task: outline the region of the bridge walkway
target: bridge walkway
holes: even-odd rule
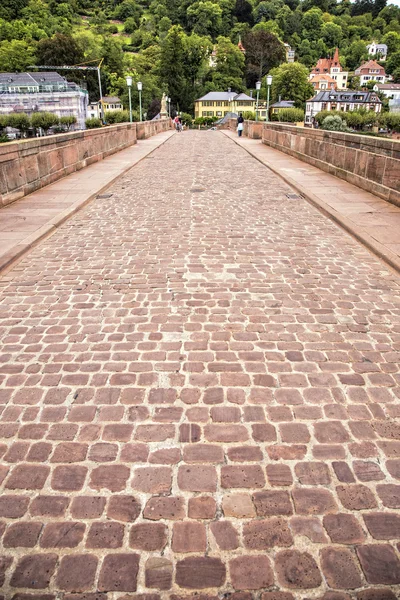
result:
[[[397,600],[400,582],[400,292],[399,276],[342,229],[294,192],[293,188],[221,132],[190,132],[173,137],[111,185],[105,197],[95,199],[32,249],[0,279],[0,490],[1,582],[4,599],[87,600],[163,600],[231,598],[235,600]]]

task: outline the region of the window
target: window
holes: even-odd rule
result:
[[[322,110],[326,110],[327,108],[327,104],[328,103],[324,102],[322,104]]]
[[[216,102],[216,106],[218,107],[222,106],[222,102],[221,101],[217,101],[219,102]]]
[[[222,111],[217,111],[216,114],[216,116],[222,116]]]

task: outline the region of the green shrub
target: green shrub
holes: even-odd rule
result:
[[[102,127],[102,123],[101,119],[97,118],[88,118],[87,120],[86,118],[85,124],[87,129],[99,128]]]
[[[252,111],[246,111],[242,113],[242,115],[245,120],[249,120],[254,121],[256,120],[256,113]]]
[[[331,116],[338,116],[342,117],[343,113],[339,111],[331,111],[323,110],[316,114],[314,118],[321,127],[322,123],[326,117]]]
[[[400,113],[381,113],[378,118],[379,123],[382,127],[386,127],[389,131],[400,132]]]
[[[278,111],[278,121],[282,122],[286,122],[293,123],[304,121],[304,111],[300,109],[296,108],[286,108]]]
[[[71,115],[69,116],[65,116],[61,117],[59,121],[61,126],[68,131],[72,125],[76,124],[77,120],[75,116]]]
[[[48,112],[38,112],[32,114],[31,118],[31,122],[32,126],[36,129],[41,128],[47,133],[51,127],[55,125],[59,122],[59,118],[52,113]]]
[[[22,135],[27,132],[31,126],[31,120],[26,113],[13,113],[6,116],[6,125],[19,130]]]
[[[189,127],[192,125],[193,121],[193,120],[192,116],[188,113],[182,113],[181,117],[182,119],[183,124],[184,124]]]
[[[119,110],[117,111],[107,111],[105,114],[105,122],[108,124],[112,124],[128,122],[130,121],[129,115],[129,111],[127,110]],[[134,117],[134,112],[133,110],[132,116]],[[134,118],[133,118],[133,120],[139,120]],[[135,111],[135,117],[137,113]]]
[[[348,132],[350,131],[345,120],[338,115],[333,116],[328,116],[323,120],[322,125],[322,129],[331,131],[342,132]]]

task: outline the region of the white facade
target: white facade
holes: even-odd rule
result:
[[[306,106],[305,123],[311,125],[315,116],[322,111],[340,111],[345,113],[351,111],[359,110],[361,108],[365,108],[367,111],[372,110],[377,113],[381,112],[382,103],[374,92],[346,91],[348,92],[338,91],[328,91],[324,92],[320,92],[313,98],[307,101]]]
[[[379,44],[373,41],[371,44],[367,45],[367,48],[370,55],[376,58],[380,57],[379,58],[379,60],[385,61],[387,56],[387,45],[385,44]]]
[[[295,50],[291,48],[291,47],[289,44],[285,43],[284,46],[285,46],[286,56],[286,61],[289,63],[293,63],[295,60]]]
[[[110,112],[119,111],[123,110],[123,105],[118,97],[112,97],[104,96],[102,101],[104,112]],[[101,118],[101,104],[99,100],[98,102],[89,104],[88,107],[88,118]]]
[[[365,86],[368,82],[372,81],[376,81],[381,84],[385,83],[387,79],[385,69],[374,60],[370,60],[365,63],[361,65],[355,71],[355,76],[360,78],[360,85],[361,87]]]
[[[58,117],[74,116],[78,122],[70,129],[84,129],[88,102],[88,93],[75,84],[67,81],[56,73],[0,73],[0,114],[9,114],[17,112],[24,112],[30,115],[35,112],[49,112],[54,114]]]

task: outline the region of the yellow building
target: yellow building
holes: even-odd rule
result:
[[[200,117],[215,117],[222,118],[228,113],[237,113],[251,111],[255,112],[256,99],[251,97],[244,93],[238,94],[230,90],[226,92],[210,92],[204,96],[195,101],[195,118]]]

